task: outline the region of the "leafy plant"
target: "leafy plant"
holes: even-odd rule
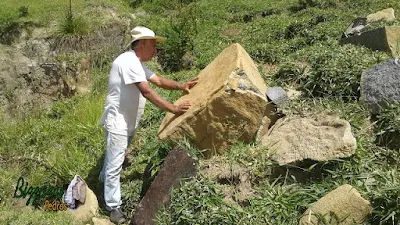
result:
[[[157,59],[163,69],[167,71],[175,72],[183,68],[182,60],[183,56],[188,52],[193,50],[193,41],[197,33],[197,27],[198,21],[196,17],[196,9],[195,5],[184,9],[180,9],[178,13],[172,17],[170,17],[170,23],[166,24],[162,33],[164,33],[168,41],[163,44],[161,50],[159,51]]]
[[[72,9],[72,4],[71,0],[70,0],[69,4],[69,8],[66,15],[60,25],[59,30],[60,33],[66,35],[82,35],[87,33],[88,29],[88,25],[82,17],[78,17],[74,16]]]

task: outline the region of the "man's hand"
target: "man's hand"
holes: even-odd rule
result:
[[[175,105],[173,113],[176,115],[180,115],[184,113],[191,107],[191,103],[189,101],[185,101],[184,103],[177,105]]]
[[[198,83],[199,78],[197,77],[196,77],[192,79],[184,83],[183,82],[180,86],[180,89],[184,91],[185,95],[186,94],[190,93],[190,89]]]

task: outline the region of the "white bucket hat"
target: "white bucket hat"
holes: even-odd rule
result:
[[[131,33],[132,39],[131,43],[137,40],[149,39],[153,39],[157,41],[155,42],[161,42],[165,41],[165,39],[164,37],[156,36],[154,32],[148,28],[142,26],[138,26],[134,28],[133,28],[130,33]]]

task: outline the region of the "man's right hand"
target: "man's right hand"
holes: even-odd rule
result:
[[[191,107],[191,103],[189,101],[185,101],[184,103],[177,105],[175,105],[174,109],[175,108],[173,113],[176,115],[180,115],[184,113]]]

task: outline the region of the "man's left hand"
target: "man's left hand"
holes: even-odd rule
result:
[[[194,78],[184,83],[182,83],[180,89],[184,91],[185,95],[186,94],[190,93],[190,89],[195,86],[198,82],[199,78],[197,77]]]

